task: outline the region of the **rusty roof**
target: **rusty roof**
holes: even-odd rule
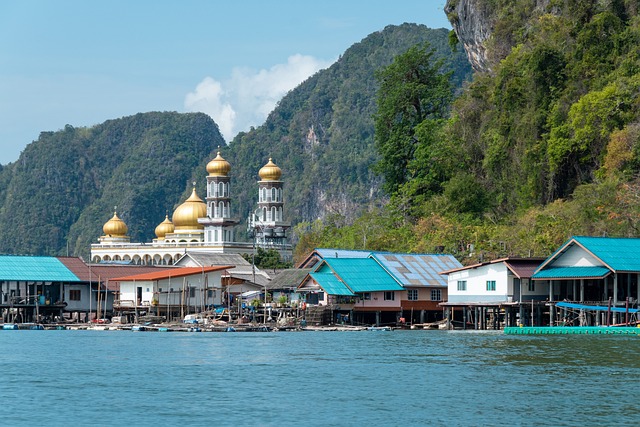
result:
[[[200,274],[229,269],[234,268],[234,266],[213,266],[209,267],[184,267],[171,269],[162,271],[158,271],[128,276],[113,278],[109,280],[116,282],[131,281],[150,281],[176,277],[182,277],[196,274]]]

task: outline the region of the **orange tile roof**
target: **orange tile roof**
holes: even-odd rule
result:
[[[189,275],[206,273],[216,271],[225,270],[234,268],[234,266],[212,266],[208,267],[189,267],[175,268],[167,270],[122,277],[115,278],[111,278],[110,281],[118,282],[129,281],[148,281],[164,279],[168,278],[189,276]]]

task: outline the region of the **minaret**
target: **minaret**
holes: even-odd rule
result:
[[[113,217],[106,222],[103,227],[104,235],[99,238],[100,244],[107,245],[121,243],[129,243],[131,237],[127,236],[128,228],[126,224],[118,216],[115,207]]]
[[[230,165],[222,156],[218,150],[217,156],[207,164],[207,195],[206,199],[207,211],[207,216],[197,221],[205,227],[205,244],[222,244],[234,241],[234,232],[233,227],[239,223],[239,220],[231,218],[230,187],[230,180],[228,175],[231,169]]]
[[[268,163],[260,169],[259,174],[261,179],[258,183],[259,189],[258,207],[249,222],[250,226],[255,233],[257,244],[262,247],[267,247],[277,245],[284,245],[286,242],[286,231],[291,227],[290,223],[284,221],[283,208],[284,203],[283,194],[283,182],[280,180],[282,172],[280,168],[269,158]]]

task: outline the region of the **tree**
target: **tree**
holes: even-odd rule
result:
[[[397,192],[400,186],[409,181],[418,173],[412,162],[421,143],[416,133],[416,129],[419,125],[426,126],[425,121],[436,121],[446,117],[452,97],[450,81],[451,73],[442,73],[442,61],[433,59],[434,52],[428,43],[423,43],[410,48],[407,52],[396,57],[393,63],[377,72],[376,76],[380,83],[380,88],[377,95],[378,110],[375,116],[375,145],[381,157],[374,169],[385,178],[384,188],[391,195]]]

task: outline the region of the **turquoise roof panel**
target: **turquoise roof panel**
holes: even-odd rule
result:
[[[406,254],[384,253],[373,253],[371,257],[375,259],[404,286],[432,286],[445,287],[449,284],[447,278],[439,274],[440,272],[462,267],[462,265],[454,256],[446,254]]]
[[[78,282],[81,280],[67,268],[61,261],[54,257],[36,256],[26,256],[0,255],[0,280],[7,281],[31,281],[54,282]]]
[[[334,295],[355,296],[355,294],[343,283],[332,273],[310,273],[310,275],[326,293],[330,295]]]
[[[593,237],[575,236],[573,239],[606,264],[616,271],[625,271],[640,272],[640,238],[622,238],[600,237]]]
[[[385,291],[401,291],[405,289],[373,258],[353,258],[349,259],[343,258],[336,258],[334,259],[325,259],[324,262],[335,272],[354,293]]]
[[[587,266],[583,267],[556,267],[546,268],[536,273],[531,277],[534,279],[549,279],[594,278],[600,278],[604,277],[610,273],[609,269],[605,267],[591,266]]]

